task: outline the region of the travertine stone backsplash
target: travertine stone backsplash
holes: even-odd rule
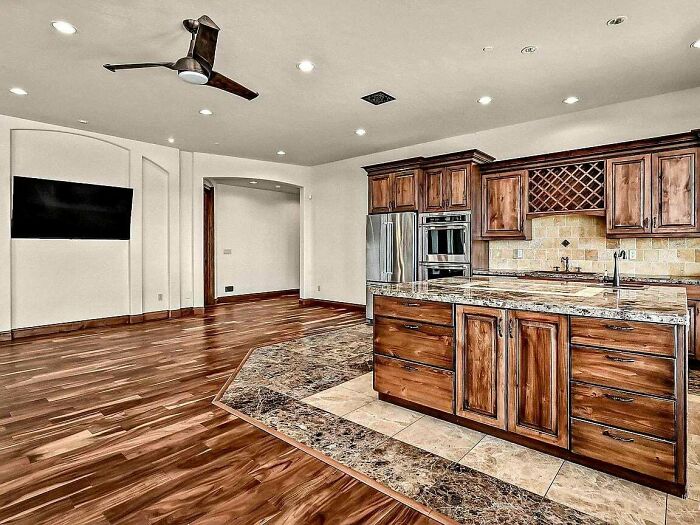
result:
[[[605,239],[605,218],[573,214],[538,218],[532,220],[532,241],[490,241],[489,246],[489,263],[491,269],[536,270],[550,270],[555,266],[561,266],[560,257],[569,256],[571,269],[580,265],[582,271],[604,272],[606,268],[610,274],[613,269],[613,252],[617,249],[636,250],[637,260],[621,260],[621,272],[627,274],[688,276],[700,276],[700,239],[667,238],[651,239]],[[523,249],[523,259],[513,258],[516,249]],[[571,243],[567,248],[561,244],[565,239]]]

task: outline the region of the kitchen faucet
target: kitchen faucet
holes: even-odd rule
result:
[[[563,263],[564,267],[564,272],[569,272],[569,265],[570,259],[568,256],[560,258],[562,263]]]
[[[613,253],[614,263],[614,269],[612,281],[608,280],[607,282],[612,282],[613,287],[617,288],[620,287],[620,280],[619,265],[618,263],[619,259],[626,259],[626,253],[624,250],[620,250]]]

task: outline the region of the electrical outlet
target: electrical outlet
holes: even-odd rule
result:
[[[223,252],[225,255],[229,255],[232,254],[232,250],[230,249],[224,249]]]
[[[514,249],[513,252],[513,258],[516,259],[522,259],[523,257],[523,250],[521,249]]]
[[[162,301],[163,299],[163,294],[161,293],[159,293],[157,297],[158,297],[158,301]]]
[[[629,259],[632,260],[636,260],[637,258],[637,250],[635,249],[629,249],[627,253]]]
[[[317,287],[317,291],[321,292],[319,291],[321,291],[321,287],[319,284]]]
[[[233,292],[234,290],[234,286],[232,285],[227,285],[229,286],[225,286],[225,292]]]

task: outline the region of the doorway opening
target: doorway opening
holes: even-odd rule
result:
[[[204,199],[204,233],[203,237],[204,273],[204,305],[209,307],[216,304],[215,262],[215,246],[214,187],[205,186],[203,195]]]

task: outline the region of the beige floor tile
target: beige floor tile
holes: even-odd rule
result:
[[[428,416],[424,416],[395,435],[394,438],[445,458],[452,461],[458,461],[468,452],[484,437],[482,433]]]
[[[700,501],[700,436],[696,435],[690,434],[688,435],[687,458],[687,482],[688,498],[696,501]]]
[[[374,401],[373,397],[350,390],[341,386],[336,386],[303,399],[302,401],[306,403],[336,415],[342,416],[357,409],[362,406]]]
[[[393,436],[422,417],[422,414],[378,400],[365,405],[356,410],[345,415],[344,417],[349,420],[389,436]]]
[[[687,429],[688,433],[700,436],[700,396],[690,395],[692,396],[688,396],[688,424]]]
[[[486,436],[458,462],[464,465],[540,495],[544,495],[547,491],[562,465],[563,460],[492,436]]]
[[[674,496],[668,496],[667,512],[666,517],[666,525],[697,525],[700,521],[700,502],[695,500],[678,498]]]
[[[607,522],[623,525],[664,525],[666,506],[666,495],[658,491],[600,472],[569,462],[565,462],[546,495],[550,499],[596,517]]]
[[[377,392],[373,388],[373,374],[370,372],[339,385],[350,390],[367,395],[374,398],[377,398]]]

